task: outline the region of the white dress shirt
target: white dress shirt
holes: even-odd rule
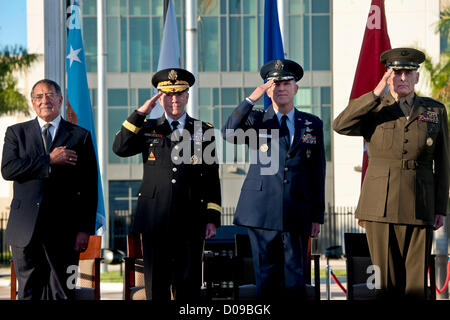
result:
[[[61,115],[58,115],[54,120],[50,122],[52,125],[49,129],[52,138],[52,142],[53,141],[58,128],[61,120]],[[48,123],[44,120],[38,117],[37,117],[39,125],[41,130],[41,134],[42,134],[44,125]]]

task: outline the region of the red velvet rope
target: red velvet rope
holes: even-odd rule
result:
[[[445,282],[442,288],[443,289],[438,289],[437,285],[436,287],[436,290],[438,294],[441,294],[445,292],[447,288],[449,282],[450,276],[450,261],[449,259],[447,266],[447,274]]]
[[[331,268],[330,270],[331,276],[334,281],[341,289],[346,295],[347,293],[347,291],[340,282],[334,274]]]

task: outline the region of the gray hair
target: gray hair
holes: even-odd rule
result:
[[[40,80],[33,85],[30,96],[33,98],[33,95],[35,87],[39,84],[45,84],[54,88],[57,94],[60,96],[62,95],[61,87],[54,81],[49,79],[44,79]]]

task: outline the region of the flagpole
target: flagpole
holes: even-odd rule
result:
[[[97,0],[97,83],[97,91],[98,101],[97,105],[98,115],[97,123],[98,131],[98,156],[104,200],[105,209],[106,229],[107,230],[102,237],[102,248],[109,248],[109,207],[107,199],[108,199],[107,172],[107,163],[106,154],[107,156],[105,141],[106,103],[105,99],[106,93],[106,54],[104,46],[104,22],[105,4],[103,0]],[[107,268],[106,263],[103,268]]]
[[[165,23],[167,12],[167,11],[169,4],[169,0],[164,0],[163,19],[163,23]]]
[[[191,88],[189,92],[189,98],[186,110],[191,117],[198,118],[197,101],[198,68],[197,41],[197,13],[196,15],[197,1],[195,0],[186,0],[186,69],[192,73],[196,78],[196,82]]]

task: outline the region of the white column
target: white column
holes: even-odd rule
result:
[[[197,16],[196,12],[197,4],[197,0],[186,0],[186,69],[192,73],[193,73],[196,79],[196,83],[190,88],[189,93],[189,100],[186,109],[187,112],[191,117],[198,118],[198,100],[197,93],[198,71],[197,36]]]
[[[64,4],[66,3],[59,0],[44,0],[44,57],[44,77],[52,80],[58,83],[61,87],[64,98],[66,98],[65,89],[65,62],[66,40],[65,7]],[[65,113],[64,107],[61,113]]]

